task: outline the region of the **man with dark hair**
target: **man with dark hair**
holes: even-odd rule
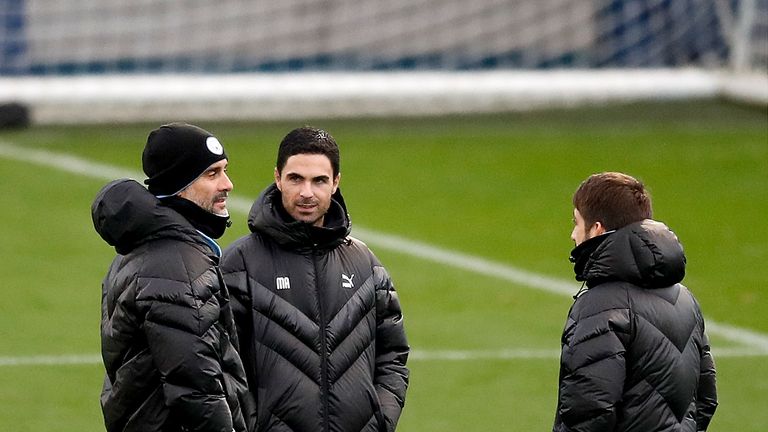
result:
[[[102,284],[102,355],[106,371],[101,401],[107,431],[177,432],[188,431],[232,432],[248,431],[253,404],[249,401],[245,373],[236,349],[237,337],[227,291],[217,265],[221,251],[214,239],[219,238],[228,225],[227,198],[233,186],[227,175],[227,157],[220,142],[209,132],[192,125],[172,123],[150,132],[142,157],[148,190],[134,180],[124,179],[111,182],[99,192],[91,208],[95,230],[118,252]]]
[[[388,273],[364,243],[350,236],[350,220],[339,187],[339,148],[331,135],[320,129],[303,127],[291,131],[280,144],[274,176],[275,182],[264,190],[253,205],[248,221],[251,234],[238,240],[225,250],[221,264],[225,280],[232,293],[233,308],[241,342],[243,363],[258,409],[258,432],[330,432],[393,432],[404,405],[409,375],[406,363],[409,352],[398,297]]]
[[[674,233],[663,224],[652,219],[651,197],[641,182],[623,173],[607,172],[590,176],[579,187],[573,197],[575,227],[570,235],[576,246],[571,255],[577,280],[585,284],[576,296],[563,331],[558,401],[553,432],[586,431],[659,432],[706,431],[717,405],[714,364],[699,305],[688,289],[680,283],[684,277],[686,261],[682,247]]]

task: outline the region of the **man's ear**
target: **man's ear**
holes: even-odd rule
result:
[[[591,237],[592,237],[598,236],[603,234],[607,231],[606,230],[602,223],[598,221],[594,223],[590,229],[590,233]]]
[[[277,167],[276,167],[274,171],[274,175],[275,183],[277,187],[280,191],[282,191],[281,186],[281,182],[280,173]]]
[[[340,173],[338,174],[337,174],[333,181],[333,187],[332,194],[336,193],[337,190],[340,182],[341,173]]]

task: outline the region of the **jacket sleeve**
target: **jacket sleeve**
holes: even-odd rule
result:
[[[376,365],[374,381],[381,408],[387,426],[387,432],[394,431],[403,408],[409,380],[409,371],[406,365],[408,356],[410,351],[405,332],[402,313],[397,293],[388,274],[382,266],[374,266],[374,275],[377,281],[376,288],[376,311],[377,317],[376,340]]]
[[[617,405],[620,401],[626,376],[625,369],[625,342],[630,334],[631,322],[628,309],[611,309],[580,317],[570,314],[563,334],[562,344],[558,406],[553,432],[580,431],[613,431],[617,420]],[[588,301],[586,294],[576,301]]]
[[[195,291],[189,282],[155,278],[138,279],[140,288],[136,301],[145,318],[144,329],[148,346],[161,377],[166,403],[178,419],[191,431],[214,431],[231,432],[233,428],[232,416],[225,396],[222,371],[216,348],[219,343],[221,330],[217,323],[220,311],[217,298],[208,290]]]
[[[248,280],[248,275],[245,269],[245,265],[244,258],[240,249],[231,247],[225,250],[222,256],[220,268],[223,276],[224,282],[230,294],[230,305],[233,315],[234,321],[239,339],[239,349],[244,363],[253,357],[251,352],[252,340],[252,328],[250,314],[252,303]],[[244,365],[247,371],[249,369],[248,365]]]
[[[229,304],[232,312],[237,335],[239,339],[239,347],[238,352],[245,370],[249,387],[256,388],[256,376],[252,373],[254,356],[253,349],[253,332],[251,314],[251,297],[247,272],[245,270],[244,258],[239,248],[231,247],[224,251],[221,260],[220,268],[226,288],[229,293]],[[240,402],[245,420],[249,426],[249,430],[253,429],[257,420],[257,409],[256,392],[248,390]]]
[[[716,373],[714,360],[710,350],[710,346],[706,332],[703,337],[703,343],[700,355],[701,359],[700,366],[700,375],[696,401],[697,408],[696,421],[698,431],[706,431],[718,405],[716,389]]]

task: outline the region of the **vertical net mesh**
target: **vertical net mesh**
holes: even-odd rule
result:
[[[735,46],[745,50],[743,63],[749,68],[765,71],[768,46],[768,0],[387,0],[295,0],[267,1],[219,0],[214,2],[199,0],[0,0],[0,74],[181,73],[343,70],[435,70],[522,69],[695,66],[709,68],[730,67]]]

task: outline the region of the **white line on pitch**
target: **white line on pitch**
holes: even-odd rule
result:
[[[556,349],[499,349],[497,350],[413,350],[409,356],[409,361],[412,360],[418,361],[423,360],[459,361],[476,360],[524,360],[529,359],[558,360],[560,356],[560,351]],[[767,352],[755,349],[744,347],[746,348],[724,348],[713,350],[714,359],[729,358],[738,358],[761,357],[768,356]]]
[[[0,357],[0,367],[5,366],[22,366],[41,365],[45,366],[74,365],[84,365],[101,364],[102,360],[101,355],[51,355],[29,356]]]
[[[507,360],[523,360],[538,359],[555,361],[559,359],[559,349],[508,349],[486,350],[425,350],[413,349],[409,356],[409,361],[475,361],[486,360],[490,361]],[[49,366],[76,365],[102,365],[102,357],[97,354],[90,355],[50,355],[28,356],[0,356],[0,367]],[[766,352],[744,347],[746,348],[723,348],[714,350],[713,354],[716,359],[731,358],[740,358],[763,357],[768,356]]]
[[[573,295],[578,286],[572,283],[531,272],[505,264],[459,252],[437,247],[421,242],[356,226],[353,230],[355,235],[378,248],[416,257],[429,261],[483,275],[496,277],[516,284],[560,295]],[[90,160],[69,154],[37,149],[30,149],[0,141],[0,157],[40,165],[83,176],[105,180],[111,180],[124,177],[138,179],[145,177],[141,173]],[[768,354],[768,336],[752,330],[712,321],[708,319],[706,323],[709,334],[718,336],[764,353]],[[230,209],[245,214],[249,212],[252,201],[233,195],[229,200],[228,205]]]

